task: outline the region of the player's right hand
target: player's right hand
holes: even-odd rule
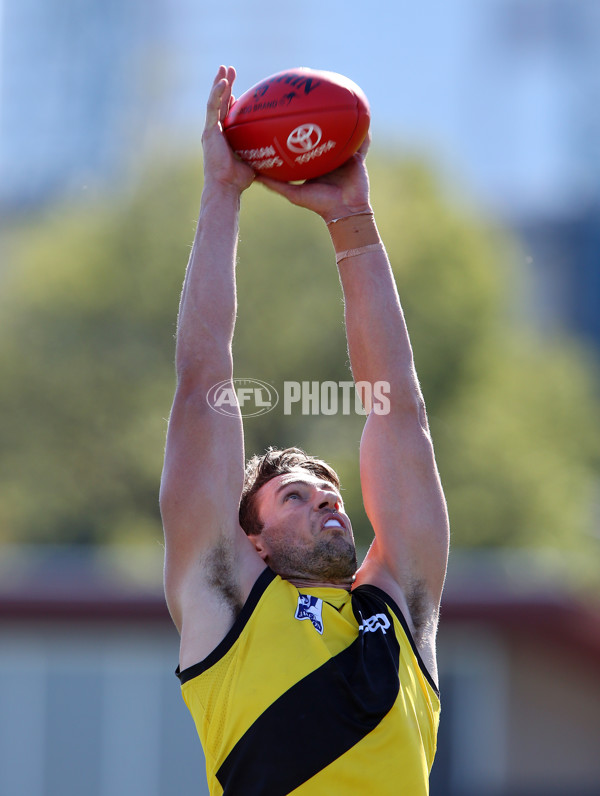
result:
[[[252,168],[236,158],[223,133],[221,124],[234,100],[232,89],[236,74],[234,68],[221,66],[214,80],[207,104],[205,127],[202,136],[205,184],[213,183],[243,191],[254,181],[255,173]]]

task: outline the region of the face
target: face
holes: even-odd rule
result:
[[[298,580],[339,585],[351,583],[357,567],[356,554],[351,524],[343,509],[343,502],[339,492],[332,484],[311,473],[300,468],[284,475],[277,476],[262,486],[256,495],[258,514],[263,526],[261,533],[250,537],[259,553],[274,571],[288,580]]]

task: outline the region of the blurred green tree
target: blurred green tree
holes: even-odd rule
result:
[[[174,334],[179,293],[193,233],[200,192],[200,163],[188,161],[175,170],[152,172],[128,195],[83,208],[57,208],[43,218],[24,224],[6,239],[0,308],[0,540],[92,542],[161,538],[157,496],[167,418],[174,385]],[[591,542],[593,495],[599,467],[598,407],[594,362],[573,339],[542,339],[527,318],[527,282],[523,256],[509,238],[473,212],[449,201],[426,168],[397,159],[370,157],[376,216],[394,268],[410,330],[450,510],[454,545],[586,547]],[[255,185],[244,195],[238,273],[239,312],[234,349],[237,377],[262,378],[282,393],[284,382],[349,381],[350,374],[343,327],[343,307],[328,234],[317,219]],[[296,405],[286,416],[282,402],[270,413],[245,420],[247,455],[270,445],[298,445],[329,460],[342,475],[347,505],[362,546],[371,538],[358,486],[358,451],[363,418],[354,414],[304,415]]]

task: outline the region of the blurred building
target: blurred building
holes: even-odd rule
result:
[[[159,587],[136,589],[109,569],[92,566],[92,558],[55,556],[51,559],[29,557],[4,568],[0,597],[0,796],[200,796],[207,793],[202,750],[174,674],[179,644]],[[467,566],[449,584],[443,604],[439,651],[442,717],[431,786],[431,796],[597,796],[600,785],[600,758],[597,747],[600,734],[600,605],[587,606],[553,586],[507,584],[494,567],[483,570],[479,561],[476,567]]]
[[[132,0],[124,4],[112,0],[0,0],[0,209],[9,214],[15,210],[35,208],[53,199],[67,195],[84,196],[87,188],[117,182],[143,140],[149,119],[161,110],[156,107],[157,85],[155,70],[159,44],[156,32],[160,27],[159,0]]]
[[[208,793],[202,752],[191,717],[183,702],[175,669],[178,658],[178,635],[167,613],[161,589],[133,588],[104,566],[100,573],[92,555],[59,552],[49,558],[17,553],[4,556],[0,589],[0,796],[203,796]]]
[[[444,598],[438,645],[442,710],[437,755],[431,778],[431,796],[593,796],[600,793],[600,760],[597,753],[600,727],[600,604],[587,605],[552,583],[534,585],[498,575],[502,564],[493,564],[482,573],[478,565],[462,568],[460,581],[455,571]]]
[[[600,347],[600,71],[598,57],[600,50],[600,5],[592,0],[494,0],[480,4],[473,54],[471,80],[465,79],[465,131],[456,138],[468,145],[479,191],[519,235],[536,277],[535,308],[539,320],[548,331],[561,324],[571,327],[596,347]]]

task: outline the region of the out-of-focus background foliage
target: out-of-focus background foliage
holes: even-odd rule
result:
[[[1,15],[0,172],[1,241],[0,300],[0,540],[5,543],[119,544],[131,540],[155,543],[161,535],[156,495],[173,379],[173,342],[178,296],[194,230],[202,182],[200,135],[206,94],[218,62],[233,61],[238,69],[238,93],[268,74],[299,62],[343,72],[361,84],[371,101],[374,144],[370,158],[373,200],[405,307],[452,517],[454,547],[543,547],[581,554],[586,562],[598,554],[599,393],[598,386],[600,251],[598,224],[600,162],[594,48],[600,40],[600,22],[595,4],[506,0],[483,3],[456,0],[439,8],[429,0],[419,10],[403,2],[368,13],[334,3],[328,8],[306,6],[297,18],[282,18],[268,1],[252,10],[239,3],[226,12],[186,3],[134,3],[126,10],[91,2],[4,2]],[[278,388],[285,381],[348,379],[340,296],[327,235],[318,221],[254,185],[244,198],[239,276],[239,319],[235,343],[236,375],[263,379]],[[342,474],[361,544],[370,537],[358,494],[356,461],[361,422],[358,417],[284,415],[281,407],[246,424],[248,454],[274,444],[297,444],[329,458]]]

